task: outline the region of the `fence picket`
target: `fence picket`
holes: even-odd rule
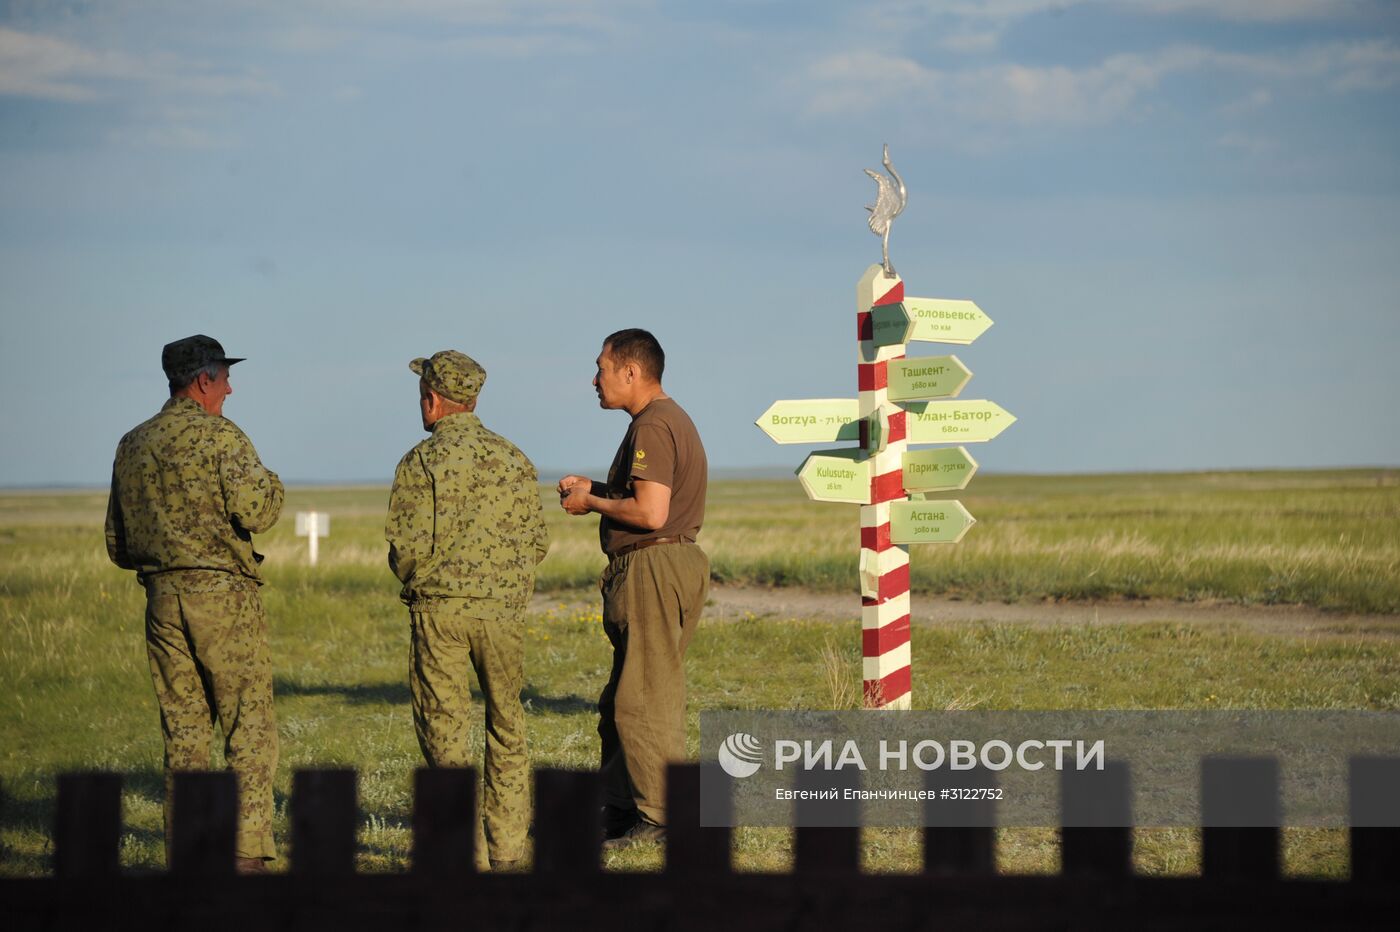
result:
[[[300,874],[332,876],[353,874],[356,843],[356,772],[348,769],[332,770],[301,770],[294,773],[291,806],[292,830],[291,858],[293,871]]]
[[[1400,879],[1400,792],[1400,757],[1359,757],[1352,758],[1349,770],[1351,877],[1358,881],[1395,884]]]
[[[990,875],[995,873],[995,842],[996,802],[988,797],[963,800],[944,800],[931,797],[945,789],[955,791],[984,789],[996,790],[998,783],[995,773],[982,767],[969,770],[941,772],[929,771],[925,773],[924,788],[929,794],[924,803],[923,869],[926,874]]]
[[[667,777],[667,803],[669,823],[667,829],[666,867],[668,873],[688,874],[703,873],[728,873],[731,869],[731,831],[727,824],[712,824],[729,822],[732,814],[732,788],[730,780],[714,761],[703,764],[670,764]],[[724,787],[715,799],[706,799],[703,804],[706,811],[702,812],[701,778],[711,781],[711,787]],[[702,826],[702,821],[713,823]]]
[[[1280,806],[1278,761],[1268,758],[1206,757],[1201,764],[1202,872],[1207,879],[1241,880],[1274,880],[1280,875]]]
[[[58,777],[54,832],[54,862],[56,876],[67,879],[100,877],[117,874],[121,819],[121,778],[118,774],[90,773],[62,774]]]
[[[602,837],[601,801],[601,784],[597,772],[556,769],[540,769],[535,771],[535,844],[534,865],[537,872],[559,874],[589,874],[599,870],[599,856]]]
[[[820,873],[858,873],[860,869],[860,829],[851,825],[857,821],[859,802],[843,801],[838,806],[817,806],[816,801],[799,799],[795,801],[794,871],[801,874]],[[802,770],[797,772],[796,789],[812,791],[855,789],[859,787],[859,774],[853,768],[829,771]],[[825,813],[839,824],[833,825],[803,825],[814,820],[811,814],[814,810]]]
[[[475,867],[473,860],[477,828],[476,805],[476,774],[474,768],[421,768],[415,772],[415,791],[412,823],[413,833],[412,870],[416,873],[440,876],[463,876],[472,873]]]
[[[171,870],[178,874],[196,876],[217,876],[233,873],[237,832],[238,802],[236,778],[231,771],[212,772],[178,772],[173,775],[172,784]]]
[[[1103,770],[1066,770],[1061,772],[1061,800],[1062,820],[1061,839],[1062,871],[1066,874],[1089,874],[1107,877],[1125,877],[1132,874],[1132,809],[1130,771],[1125,762],[1109,760]]]

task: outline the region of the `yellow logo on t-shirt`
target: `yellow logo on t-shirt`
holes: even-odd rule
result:
[[[635,459],[640,460],[645,459],[646,455],[644,450],[638,448],[635,452]]]
[[[634,456],[634,469],[641,470],[647,469],[643,461],[646,456],[645,451],[641,449],[636,449]]]

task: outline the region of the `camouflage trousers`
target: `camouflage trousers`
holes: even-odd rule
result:
[[[442,599],[428,603],[431,611],[410,611],[411,630],[410,687],[416,734],[426,761],[430,767],[469,767],[474,757],[470,745],[472,698],[470,681],[473,671],[484,699],[485,725],[483,775],[476,849],[478,868],[486,868],[487,860],[514,861],[523,856],[530,818],[529,765],[525,714],[520,699],[524,676],[524,608],[486,607],[478,600]]]
[[[278,758],[278,740],[272,690],[272,668],[266,619],[257,588],[217,591],[180,591],[180,574],[166,573],[147,579],[146,639],[151,672],[160,709],[165,751],[165,825],[167,861],[170,855],[173,772],[211,769],[213,725],[217,719],[223,733],[225,760],[238,779],[239,813],[236,849],[237,857],[272,859],[277,856],[272,833],[273,805],[272,781]]]
[[[683,657],[699,622],[708,593],[709,567],[707,555],[698,545],[688,543],[660,545],[637,550],[612,560],[601,576],[604,629],[615,650],[610,678],[599,699],[601,756],[606,828],[618,832],[639,815],[655,823],[666,825],[665,781],[667,764],[686,758],[686,694]]]

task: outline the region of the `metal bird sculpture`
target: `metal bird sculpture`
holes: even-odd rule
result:
[[[903,180],[895,170],[889,158],[887,143],[884,147],[883,164],[893,181],[874,170],[864,169],[865,173],[877,183],[878,189],[875,204],[865,206],[871,215],[868,222],[871,231],[882,238],[882,252],[884,273],[887,278],[895,278],[895,271],[889,260],[888,249],[889,232],[893,220],[903,212],[907,201],[907,193]]]

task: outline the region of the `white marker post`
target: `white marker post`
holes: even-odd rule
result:
[[[297,512],[296,517],[296,536],[309,538],[309,565],[314,566],[318,564],[318,538],[329,536],[330,514],[311,511],[313,512]]]

